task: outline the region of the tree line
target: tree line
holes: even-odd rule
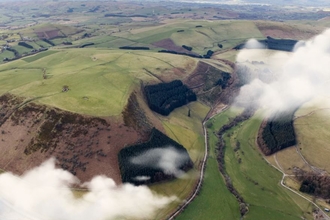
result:
[[[45,38],[42,39],[42,40],[47,43],[51,45],[51,46],[55,46],[55,44],[51,41]]]
[[[244,199],[234,187],[231,180],[230,176],[227,173],[225,169],[225,163],[224,159],[225,153],[225,148],[226,146],[224,141],[223,136],[227,131],[236,126],[240,123],[248,119],[254,115],[255,109],[251,108],[246,108],[242,113],[220,128],[217,134],[218,138],[218,141],[216,147],[217,155],[217,159],[219,170],[224,177],[225,181],[225,183],[229,191],[235,196],[237,200],[240,204],[240,210],[241,216],[244,216],[248,211],[248,206],[245,201]],[[240,146],[239,141],[236,145],[235,149],[238,149]]]
[[[150,48],[149,47],[137,46],[121,46],[123,47],[119,47],[119,49],[134,50],[149,50]]]
[[[162,53],[169,53],[173,54],[182,55],[189,56],[195,58],[201,58],[210,59],[214,52],[215,51],[210,50],[209,49],[205,55],[192,54],[190,53],[179,52],[171,50],[160,50],[157,52]],[[185,46],[184,44],[182,47]],[[188,48],[183,47],[186,49]]]
[[[22,41],[17,44],[24,47],[25,47],[29,49],[33,49],[33,46],[30,45],[25,42]]]

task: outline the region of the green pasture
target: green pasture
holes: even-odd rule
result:
[[[209,120],[207,124],[209,137],[209,153],[206,165],[205,175],[202,188],[199,194],[178,217],[179,220],[190,219],[196,220],[203,219],[239,219],[240,217],[239,209],[239,205],[237,201],[234,196],[230,193],[225,185],[224,179],[219,171],[215,151],[215,147],[218,140],[217,140],[216,136],[212,134],[216,127],[221,126],[226,123],[233,114],[227,111],[223,114],[221,119],[217,120],[213,119]]]
[[[41,48],[41,46],[35,42],[33,41],[29,42],[26,43],[30,45],[35,49],[37,49]]]
[[[225,153],[225,168],[231,179],[234,186],[249,205],[249,211],[245,219],[300,219],[304,217],[312,219],[311,213],[312,207],[308,202],[285,189],[280,184],[282,174],[267,163],[255,145],[255,138],[260,125],[261,121],[256,115],[250,119],[238,125],[224,134],[224,139],[226,144]],[[240,142],[240,150],[235,152],[234,150],[237,141]]]
[[[329,130],[330,120],[328,116],[330,111],[328,108],[316,108],[314,109],[303,109],[298,111],[297,114],[304,111],[305,113],[301,114],[301,117],[297,118],[294,122],[295,131],[297,138],[297,146],[304,157],[311,165],[330,172],[330,163],[329,159],[330,155],[330,148],[329,144],[330,132]]]
[[[225,155],[225,168],[231,179],[234,185],[249,206],[249,211],[244,219],[300,219],[304,217],[307,219],[313,219],[311,213],[313,207],[306,201],[297,195],[290,192],[283,188],[279,183],[283,175],[266,163],[255,144],[255,136],[261,122],[257,117],[253,117],[230,130],[224,134],[226,144]],[[202,189],[198,196],[194,200],[177,219],[240,219],[239,208],[239,204],[232,194],[226,188],[223,178],[218,169],[218,165],[216,160],[215,145],[218,141],[213,132],[217,132],[219,128],[240,113],[243,109],[230,109],[209,120],[207,124],[210,143],[209,155],[205,172],[205,177]],[[236,152],[233,151],[237,141],[241,142],[241,148]],[[238,162],[238,158],[241,158],[241,163]]]
[[[36,40],[35,43],[41,47],[47,48],[51,46],[51,45],[46,42],[42,40]]]
[[[2,62],[4,58],[14,58],[15,57],[13,52],[6,50],[5,50],[1,53],[0,54],[0,62]]]
[[[20,55],[30,53],[32,49],[24,47],[25,46],[16,45],[11,47],[16,50],[17,50]]]
[[[172,69],[182,67],[195,62],[193,59],[182,56],[171,57],[170,54],[161,54],[149,52],[141,52],[137,55],[134,51],[86,49],[77,49],[48,51],[19,60],[0,65],[0,94],[8,92],[28,98],[37,98],[37,102],[70,111],[84,114],[101,116],[110,115],[119,115],[126,103],[128,97],[133,88],[139,85],[139,80],[159,82],[157,76],[161,75],[164,69],[168,69],[168,80],[176,76],[169,71]],[[61,92],[64,85],[69,87],[69,92]],[[151,76],[145,69],[155,74]],[[45,70],[45,76],[42,75]]]
[[[131,32],[117,33],[114,35],[124,38],[147,44],[151,44],[164,39],[169,38],[173,40],[178,46],[185,45],[193,47],[193,51],[202,54],[206,53],[207,50],[220,50],[218,43],[222,44],[224,49],[232,48],[238,44],[243,42],[250,38],[265,38],[252,21],[188,21],[178,20],[171,23],[153,27],[137,29]],[[182,32],[178,32],[178,30],[185,30]],[[200,26],[202,27],[195,27]]]
[[[27,62],[31,62],[35,61],[44,57],[58,52],[59,51],[53,50],[49,50],[47,51],[38,53],[34,55],[29,56],[25,58],[22,59]]]
[[[202,160],[204,155],[204,138],[201,124],[205,116],[210,108],[198,102],[193,102],[188,105],[174,110],[168,117],[158,116],[162,123],[167,135],[171,138],[184,146],[187,150],[192,160],[195,165],[194,169],[190,171],[182,178],[159,184],[153,184],[150,188],[161,195],[171,196],[175,195],[179,200],[170,204],[167,208],[157,213],[156,219],[162,219],[176,209],[181,202],[188,197],[196,183],[199,174],[198,167]],[[190,117],[187,116],[188,108],[191,109],[191,113]]]

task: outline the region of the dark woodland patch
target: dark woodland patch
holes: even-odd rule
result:
[[[185,105],[190,102],[197,100],[196,94],[185,85],[179,80],[175,80],[169,83],[162,83],[154,85],[148,85],[144,87],[144,90],[147,100],[150,109],[158,113],[166,116],[170,114],[174,109]]]
[[[278,39],[272,38],[268,36],[267,39],[263,40],[258,40],[258,42],[262,44],[268,49],[279,50],[283,51],[287,51],[291,52],[298,41],[297,40],[287,39]],[[237,50],[245,48],[244,47],[245,43],[242,43],[233,48]]]
[[[29,49],[33,49],[33,46],[30,45],[25,42],[19,42],[18,45],[25,47]]]
[[[296,140],[293,123],[294,110],[290,112],[280,112],[275,115],[269,119],[263,124],[262,131],[261,135],[263,144],[259,144],[261,149],[265,155],[269,155],[288,147],[292,146],[296,144]]]
[[[152,130],[150,139],[144,143],[124,148],[119,152],[118,157],[122,179],[123,182],[128,182],[137,185],[153,183],[175,178],[175,174],[171,172],[166,172],[159,163],[168,150],[177,154],[172,157],[169,154],[170,158],[165,157],[166,163],[169,167],[173,167],[177,170],[185,172],[192,168],[193,164],[186,149],[182,146],[158,130],[154,128]],[[143,161],[135,162],[134,159],[138,158],[143,157]]]

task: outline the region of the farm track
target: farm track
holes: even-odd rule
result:
[[[326,171],[314,166],[309,163],[301,152],[298,146],[296,146],[295,145],[296,151],[301,158],[304,162],[307,165],[315,172],[319,174],[326,173],[327,173]],[[327,110],[329,110],[330,108],[319,108],[321,109],[317,109],[310,112],[306,114],[300,116],[294,117],[293,121],[294,120],[298,120],[297,119],[310,116],[314,114],[318,111]]]
[[[263,157],[267,163],[277,170],[282,173],[282,177],[281,182],[280,181],[281,186],[297,195],[301,197],[307,201],[312,204],[319,209],[319,213],[320,212],[323,214],[324,218],[323,220],[330,220],[330,217],[314,202],[308,198],[294,190],[284,184],[284,181],[285,177],[289,176],[293,176],[285,173],[282,169],[277,159],[276,154],[274,156],[275,163],[279,166],[277,167],[272,164],[263,156]],[[255,138],[255,143],[257,147],[257,138]]]
[[[208,155],[208,148],[209,150],[208,143],[208,137],[207,130],[205,126],[206,122],[219,114],[223,111],[227,109],[227,106],[224,106],[221,110],[217,112],[208,118],[209,113],[207,115],[203,121],[202,124],[204,136],[205,146],[205,152],[201,167],[200,174],[197,186],[196,186],[195,190],[192,194],[189,199],[185,201],[185,203],[180,206],[179,209],[178,209],[167,218],[168,220],[172,220],[182,212],[195,198],[200,190],[201,189],[204,177],[205,167]],[[210,112],[214,109],[212,109],[208,112]]]

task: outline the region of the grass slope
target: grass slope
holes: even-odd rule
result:
[[[185,178],[177,179],[173,181],[160,184],[155,184],[151,186],[151,189],[161,194],[169,196],[174,195],[178,197],[179,201],[174,202],[168,207],[157,214],[156,219],[164,219],[169,214],[177,208],[181,201],[187,198],[196,182],[198,172],[197,168],[203,157],[204,149],[204,139],[201,128],[202,121],[209,109],[208,107],[198,102],[193,102],[186,106],[176,109],[167,117],[159,116],[159,118],[162,122],[167,135],[184,146],[187,150],[195,166],[194,169],[189,172]],[[191,111],[191,117],[187,117],[188,107]]]
[[[244,41],[250,38],[262,38],[264,37],[254,23],[249,21],[191,21],[176,20],[170,23],[154,27],[137,29],[130,32],[115,33],[115,36],[146,44],[150,44],[170,37],[178,46],[185,45],[193,46],[193,51],[201,54],[205,54],[207,50],[220,50],[217,44],[220,43],[223,45],[223,49],[231,48]],[[185,30],[182,32],[177,32],[180,30]],[[195,27],[200,26],[202,27]]]
[[[292,193],[281,187],[279,183],[282,176],[278,171],[268,165],[255,147],[255,137],[261,122],[260,120],[255,117],[231,129],[224,135],[226,143],[225,160],[225,166],[227,171],[230,176],[235,187],[249,205],[249,212],[244,219],[301,219],[302,215],[311,220],[312,216],[305,212],[310,212],[312,208],[309,203]],[[219,172],[214,150],[217,139],[213,132],[217,132],[219,128],[241,112],[241,110],[233,111],[227,110],[209,121],[208,123],[210,139],[210,152],[206,168],[206,173],[203,186],[199,195],[177,219],[239,219],[240,217],[238,204],[236,199],[229,192],[226,187],[222,177]],[[235,153],[233,149],[237,140],[241,142],[241,149]],[[238,163],[238,158],[241,158],[242,162]]]
[[[311,215],[305,212],[311,211],[309,203],[285,189],[279,184],[282,174],[267,164],[259,152],[255,145],[255,138],[261,122],[262,121],[255,116],[230,130],[224,135],[226,144],[225,155],[225,167],[232,180],[233,184],[249,205],[249,211],[245,219],[299,219],[303,216],[311,219]],[[237,140],[241,143],[241,149],[235,152],[234,149]],[[241,158],[241,162],[238,162],[239,158]]]
[[[30,98],[37,98],[40,103],[57,107],[69,111],[98,116],[111,115],[117,115],[121,113],[123,107],[126,103],[129,94],[133,86],[139,86],[139,80],[159,82],[159,79],[155,76],[160,76],[166,69],[166,73],[163,79],[177,77],[172,70],[176,68],[188,69],[177,78],[183,78],[193,70],[196,60],[182,56],[172,56],[168,54],[162,54],[147,52],[140,52],[136,54],[129,51],[115,50],[110,51],[94,49],[73,49],[69,50],[58,50],[44,52],[36,55],[12,62],[7,63],[0,66],[0,94],[8,92],[18,95]],[[64,85],[69,86],[69,91],[64,93],[61,91]],[[46,74],[46,79],[42,78],[44,69]],[[154,74],[149,74],[146,69]]]
[[[330,132],[329,130],[330,120],[328,116],[330,112],[330,109],[319,109],[311,109],[305,114],[295,120],[294,123],[298,143],[298,147],[305,158],[311,165],[326,170],[329,174],[330,170],[330,163],[329,159],[330,155],[330,148],[329,144]],[[296,113],[299,114],[299,111]]]
[[[197,219],[239,219],[240,216],[239,211],[239,205],[237,201],[233,195],[227,189],[223,178],[219,171],[215,151],[215,146],[218,140],[212,133],[217,127],[224,125],[233,114],[231,112],[227,112],[222,115],[222,118],[218,120],[212,119],[209,121],[207,126],[211,128],[208,129],[209,137],[209,154],[208,159],[206,164],[205,175],[202,188],[199,194],[187,208],[176,219]]]

